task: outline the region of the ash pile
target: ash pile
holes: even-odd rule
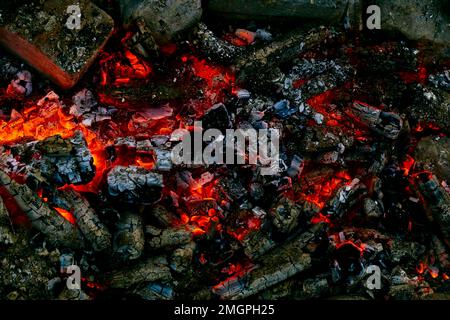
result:
[[[206,3],[196,0],[165,1],[155,0],[80,1],[77,8],[66,10],[71,1],[29,1],[19,7],[0,5],[0,60],[0,299],[18,300],[37,299],[81,300],[93,299],[194,300],[278,299],[447,300],[450,294],[450,97],[449,8],[438,1],[373,1],[381,9],[381,30],[367,30],[364,1],[276,1],[211,0]],[[264,164],[241,163],[181,164],[173,161],[172,154],[183,138],[209,129],[278,130],[280,134],[279,158],[273,175],[263,175]],[[203,141],[203,148],[225,147],[227,140],[224,134]],[[243,159],[254,150],[248,145],[234,150],[233,159]],[[428,16],[422,21],[411,19],[411,14]],[[80,281],[71,282],[74,269]],[[84,13],[77,23],[77,9]]]

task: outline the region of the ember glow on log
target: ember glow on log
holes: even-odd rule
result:
[[[367,13],[364,1],[290,1],[286,0],[180,1],[129,0],[87,1],[28,0],[17,5],[0,4],[0,228],[0,299],[5,300],[115,300],[188,300],[289,299],[426,300],[450,299],[450,60],[448,30],[450,11],[436,1],[376,1],[382,15],[397,7],[396,18],[380,16],[381,29],[365,28]],[[426,15],[428,19],[411,19],[411,13]]]

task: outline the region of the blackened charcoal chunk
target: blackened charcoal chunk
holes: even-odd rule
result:
[[[115,257],[124,261],[134,260],[140,257],[144,249],[144,239],[143,218],[138,214],[127,212],[122,214],[119,220],[116,224],[116,229],[113,241],[113,249]]]
[[[93,157],[88,147],[85,139],[81,131],[76,131],[72,137],[65,139],[58,135],[50,137],[41,141],[36,144],[35,149],[41,157],[31,161],[31,166],[36,169],[40,170],[42,176],[50,183],[59,186],[67,184],[85,184],[92,180],[95,175],[95,167]]]
[[[247,192],[238,179],[229,178],[225,178],[220,180],[219,185],[220,190],[224,193],[225,198],[227,198],[231,200],[238,200],[245,196]]]
[[[288,234],[292,232],[298,225],[299,219],[301,212],[301,208],[297,204],[290,200],[286,198],[282,198],[270,211],[270,216],[275,227],[280,233],[284,234]]]
[[[152,204],[160,199],[163,186],[163,178],[161,174],[155,173],[141,167],[131,166],[127,167],[121,166],[116,166],[108,173],[107,178],[108,192],[111,197],[121,201],[129,203],[148,204]]]
[[[208,109],[202,119],[203,130],[215,128],[213,129],[218,129],[223,131],[232,127],[232,125],[228,111],[224,104],[220,103],[215,105]]]
[[[392,261],[395,265],[401,262],[413,262],[413,265],[418,261],[425,252],[425,246],[419,243],[415,242],[408,242],[401,239],[393,239],[390,243],[390,252]]]

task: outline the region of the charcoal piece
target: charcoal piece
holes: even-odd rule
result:
[[[205,24],[199,22],[198,28],[195,30],[194,35],[193,44],[200,52],[204,54],[206,58],[212,61],[227,65],[231,64],[244,50],[241,48],[233,45],[217,37],[213,32],[209,30]]]
[[[0,28],[0,44],[18,56],[61,87],[67,89],[75,85],[92,63],[112,33],[114,24],[112,19],[104,12],[87,0],[80,0],[77,5],[82,16],[80,20],[80,29],[74,29],[77,27],[67,11],[69,7],[75,4],[70,0],[48,0],[28,2],[17,6],[13,10],[5,12],[4,20]]]
[[[347,107],[346,113],[354,119],[364,125],[368,127],[375,132],[385,137],[393,140],[397,139],[403,126],[403,122],[400,116],[394,113],[390,112],[386,112],[363,103],[356,100],[348,109]]]
[[[152,208],[152,209],[150,213],[151,216],[158,222],[161,227],[166,228],[172,225],[177,221],[179,220],[176,215],[167,209],[162,205],[157,205]]]
[[[299,223],[299,218],[302,212],[301,207],[288,198],[283,197],[273,206],[269,212],[269,216],[271,217],[273,225],[277,231],[283,234],[289,234],[295,230]]]
[[[447,245],[450,245],[450,195],[441,185],[438,179],[433,174],[421,173],[415,179],[415,184],[417,184],[418,193],[422,196],[424,206],[429,219],[437,224],[441,231]]]
[[[82,89],[82,90],[76,93],[72,98],[73,105],[70,108],[70,114],[74,115],[78,117],[90,111],[97,106],[97,102],[95,99],[94,95],[90,90],[86,89]]]
[[[262,81],[266,75],[265,74],[273,72],[275,68],[282,64],[297,58],[300,53],[318,46],[326,41],[332,43],[339,35],[330,29],[322,28],[317,30],[314,29],[308,32],[301,30],[294,30],[268,44],[257,45],[249,49],[248,54],[245,54],[235,60],[234,65],[236,69],[238,77],[237,81],[246,85],[246,87],[258,92],[263,88]],[[276,79],[269,76],[270,81]]]
[[[219,180],[219,187],[220,189],[223,193],[225,197],[231,200],[235,201],[240,199],[245,196],[247,192],[239,180],[239,179],[228,178],[224,178]]]
[[[0,245],[10,245],[14,243],[16,238],[13,233],[11,227],[11,223],[9,215],[2,198],[0,196]]]
[[[66,190],[58,190],[55,202],[58,206],[72,213],[76,220],[76,224],[84,236],[95,251],[101,251],[111,247],[111,235],[106,226],[102,223],[94,210],[86,199],[76,191],[68,189]]]
[[[450,260],[449,255],[444,244],[439,238],[434,235],[433,236],[432,238],[433,242],[433,249],[438,260],[441,266],[444,270],[450,270]]]
[[[13,147],[13,153],[24,155],[24,152],[28,151],[36,156],[30,159],[31,165],[48,183],[58,186],[62,186],[68,184],[85,184],[91,181],[95,175],[95,169],[94,160],[86,141],[82,132],[77,130],[72,137],[65,139],[58,135],[50,137],[36,143],[16,146]]]
[[[383,213],[381,209],[379,204],[376,201],[369,198],[365,198],[363,204],[363,211],[367,218],[370,219],[378,219],[382,217]]]
[[[321,1],[299,0],[294,1],[284,0],[275,0],[271,1],[257,0],[250,1],[242,0],[229,0],[225,1],[219,0],[209,0],[207,9],[214,14],[231,18],[242,18],[246,20],[259,19],[290,18],[318,20],[325,22],[337,22],[344,15],[347,5],[347,1],[333,0]]]
[[[199,21],[202,14],[201,0],[181,0],[177,1],[161,0],[119,0],[123,22],[127,26],[134,20],[139,18],[143,20],[146,26],[152,33],[155,39],[160,43],[165,43],[173,40],[175,36],[193,26]]]
[[[272,240],[270,235],[268,231],[263,228],[259,229],[249,233],[241,242],[244,249],[246,256],[252,259],[258,258],[260,257],[270,250],[275,247],[276,243]]]
[[[138,259],[143,253],[145,242],[143,224],[143,217],[139,214],[128,212],[122,214],[115,227],[115,231],[113,239],[113,249],[114,255],[123,261],[126,261]]]
[[[350,208],[362,197],[367,194],[368,191],[366,186],[357,179],[354,179],[351,183],[342,187],[338,189],[333,197],[329,200],[328,200],[324,210],[325,213],[333,216],[338,218],[342,218],[346,211]]]
[[[147,282],[159,281],[166,281],[171,280],[171,275],[166,258],[160,256],[156,256],[147,259],[133,266],[120,270],[115,271],[108,274],[104,278],[105,282],[109,283],[110,288],[115,288],[128,289],[133,286]]]
[[[163,179],[162,175],[150,171],[141,167],[131,166],[127,167],[121,166],[116,166],[107,174],[108,193],[112,198],[129,203],[147,204],[151,204],[157,201],[161,198],[161,193],[163,186]]]
[[[145,58],[155,57],[158,56],[158,52],[159,46],[157,45],[152,33],[147,26],[143,18],[137,18],[135,22],[136,29],[137,29],[133,36],[126,40],[126,45],[132,52]]]
[[[450,93],[442,90],[425,87],[419,85],[411,92],[412,102],[407,107],[408,115],[417,122],[417,121],[430,122],[434,123],[440,127],[445,132],[449,133],[450,113]]]
[[[167,150],[158,148],[153,148],[155,163],[154,170],[165,172],[171,171],[172,167],[173,167],[172,158],[172,154],[171,150]]]
[[[171,255],[169,259],[169,265],[172,270],[177,273],[181,274],[188,271],[192,268],[192,262],[194,251],[196,247],[195,242],[191,242],[181,247],[174,250]]]
[[[333,89],[344,84],[348,77],[352,69],[349,65],[342,65],[332,60],[303,60],[295,65],[288,73],[275,82],[284,96],[291,101],[299,105],[310,98],[329,90]],[[304,82],[302,85],[298,85],[299,81]]]
[[[9,81],[11,79],[20,71],[21,67],[21,66],[19,62],[8,55],[4,55],[3,52],[0,56],[0,81],[4,81],[5,80]],[[1,20],[0,23],[1,25]]]
[[[307,127],[302,139],[302,143],[298,147],[300,152],[305,153],[311,153],[332,151],[338,149],[341,143],[345,148],[349,148],[353,145],[355,141],[353,137],[349,135],[342,129],[338,127],[317,126]]]
[[[421,139],[417,145],[413,155],[418,170],[428,170],[434,173],[437,177],[450,183],[450,137],[430,136]]]
[[[318,275],[317,277],[299,280],[300,279],[289,279],[258,294],[258,298],[265,300],[292,299],[299,300],[303,300],[323,298],[332,294],[333,290],[327,280],[328,274],[323,275]]]
[[[156,106],[168,101],[179,100],[188,97],[194,97],[198,94],[194,90],[195,86],[190,86],[180,87],[177,83],[176,87],[173,83],[164,84],[166,83],[157,83],[151,82],[136,86],[129,87],[131,86],[118,87],[110,86],[103,87],[98,91],[102,96],[101,102],[112,105],[118,108],[128,108],[141,109],[145,106]]]
[[[0,186],[4,187],[14,198],[20,208],[28,217],[33,227],[43,233],[51,245],[58,246],[63,246],[76,249],[84,246],[84,242],[81,234],[78,228],[49,207],[45,202],[26,185],[22,185],[11,179],[4,171],[0,171]]]
[[[91,300],[91,299],[83,290],[79,289],[68,289],[65,285],[62,291],[59,295],[58,294],[57,300],[70,301],[82,301]]]
[[[168,249],[180,246],[186,244],[190,242],[192,238],[192,234],[187,228],[183,227],[179,227],[167,229],[160,229],[150,226],[146,226],[145,231],[146,235],[150,238],[146,241],[146,245],[150,250],[164,249]]]
[[[232,125],[229,113],[225,105],[221,103],[213,106],[207,110],[202,118],[202,122],[203,130],[212,129],[218,129],[223,132],[227,129],[232,128]]]
[[[33,88],[32,83],[32,77],[30,72],[25,70],[24,71],[20,71],[18,72],[13,80],[11,80],[10,84],[8,87],[8,91],[11,91],[20,96],[29,96],[32,92]]]
[[[415,265],[417,262],[425,252],[426,249],[424,245],[416,242],[408,242],[401,239],[393,239],[389,242],[391,259],[394,264],[399,264],[400,262],[405,263],[411,263],[411,265]]]
[[[142,287],[137,288],[132,292],[140,298],[144,300],[151,300],[151,301],[155,300],[159,301],[164,300],[173,300],[175,295],[173,288],[167,285],[156,282],[152,282]]]
[[[241,299],[254,295],[295,275],[310,268],[312,264],[310,255],[303,252],[303,248],[312,241],[323,231],[323,224],[317,224],[308,231],[280,246],[258,259],[259,263],[242,275],[229,278],[213,287],[213,292],[218,295],[222,299],[228,299],[232,300]]]

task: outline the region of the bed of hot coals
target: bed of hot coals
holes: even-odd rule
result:
[[[0,299],[237,299],[249,297],[265,299],[436,299],[449,297],[450,184],[450,64],[425,47],[406,40],[368,37],[325,27],[278,27],[262,23],[215,26],[213,33],[203,22],[182,40],[155,48],[146,35],[145,27],[138,22],[130,31],[117,30],[90,70],[73,90],[62,91],[14,58],[1,51],[0,78]],[[195,120],[202,120],[205,128],[276,128],[281,130],[279,175],[262,176],[257,165],[177,165],[171,162],[171,151],[181,138],[173,132],[178,128],[193,132]],[[66,284],[69,265],[80,266],[81,290],[69,289]]]

